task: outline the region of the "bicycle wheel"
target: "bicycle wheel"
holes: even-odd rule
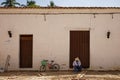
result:
[[[53,64],[53,69],[54,71],[58,71],[60,68],[59,64]]]
[[[46,70],[46,66],[42,65],[40,67],[40,71],[43,72],[47,71]]]

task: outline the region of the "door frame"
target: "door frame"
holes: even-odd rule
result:
[[[32,64],[31,68],[33,68],[33,34],[20,34],[19,37],[19,68],[21,68],[20,65],[20,58],[21,52],[20,54],[21,50],[20,46],[21,46],[20,42],[21,36],[32,36],[32,58],[31,62]]]
[[[70,59],[71,59],[70,54],[71,56],[70,51],[70,32],[73,31],[88,31],[89,33],[89,52],[88,57],[89,61],[88,64],[89,62],[89,67],[87,68],[90,68],[90,30],[70,30],[69,33],[69,69],[71,64]]]

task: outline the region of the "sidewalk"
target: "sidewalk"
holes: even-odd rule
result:
[[[31,71],[27,72],[29,71],[23,72],[10,72],[0,73],[0,80],[120,80],[120,71],[85,71],[84,69],[84,71],[77,73],[76,73],[72,71],[65,71],[51,72],[53,71],[49,72],[51,71],[43,72],[33,72]]]

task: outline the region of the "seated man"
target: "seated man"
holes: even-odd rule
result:
[[[76,58],[75,59],[73,63],[73,67],[75,72],[77,72],[81,71],[82,68],[81,63],[81,62],[78,57]]]

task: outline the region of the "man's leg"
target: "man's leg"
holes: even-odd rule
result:
[[[79,66],[78,69],[80,72],[82,70],[82,66]]]
[[[74,71],[77,72],[78,72],[78,67],[76,66],[74,66]]]

